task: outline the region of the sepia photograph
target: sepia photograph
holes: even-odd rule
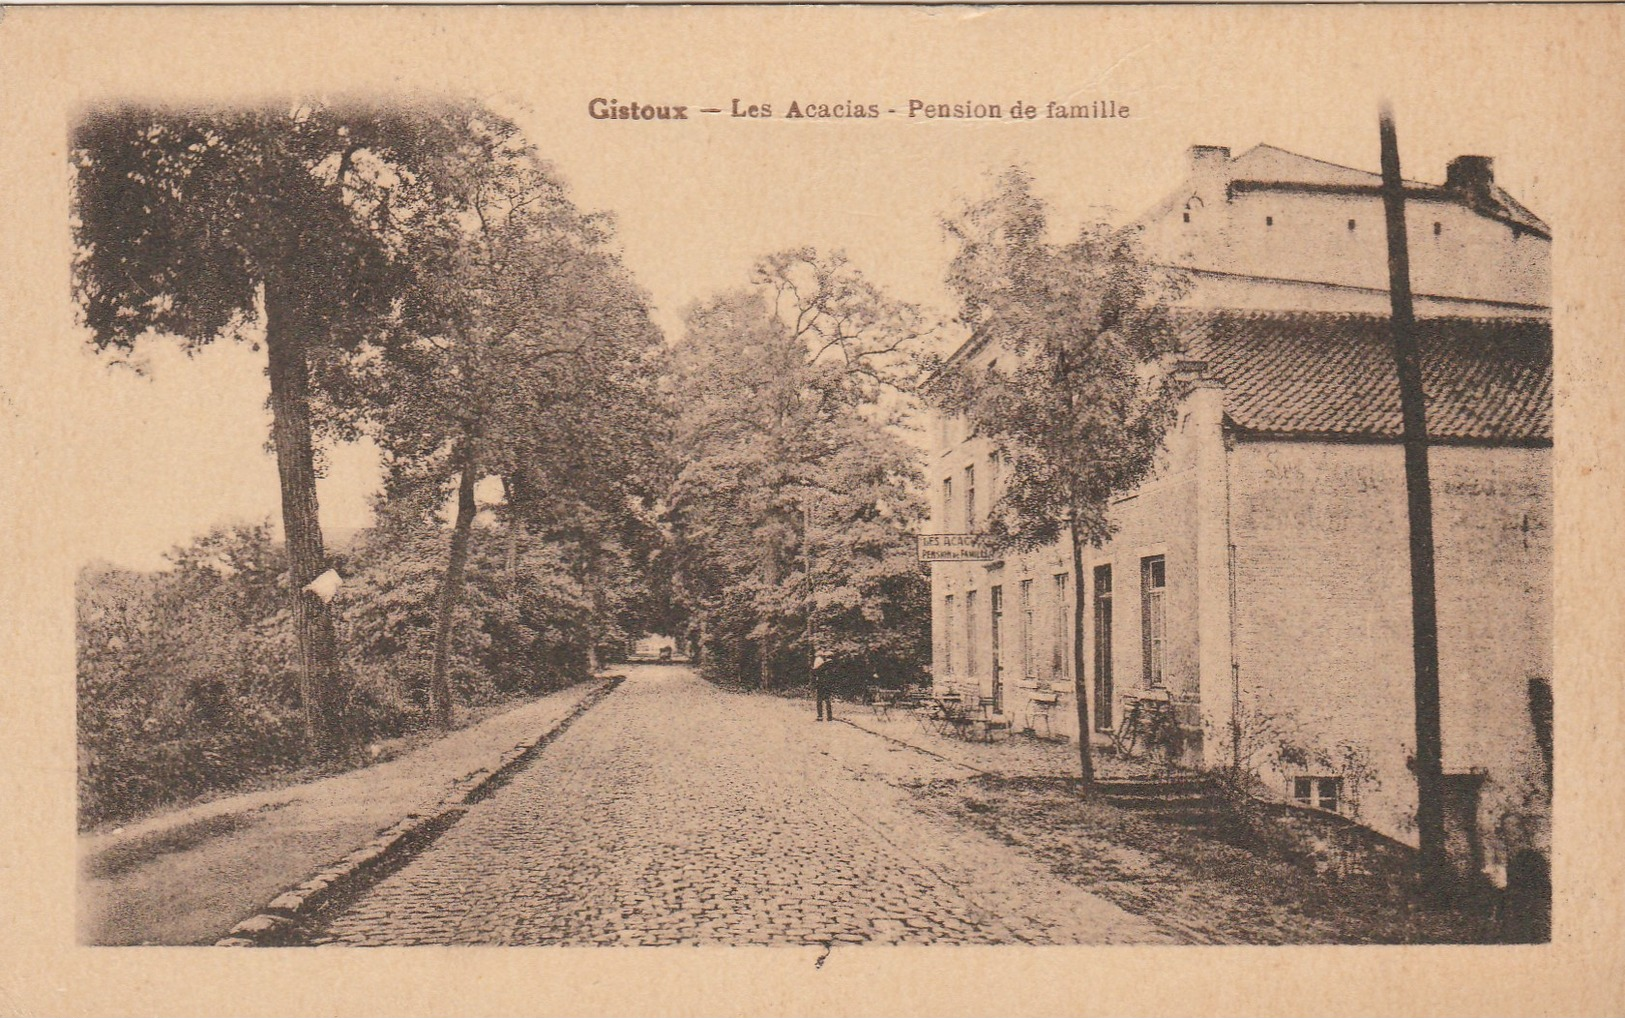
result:
[[[9,623],[32,655],[7,695],[19,778],[9,838],[48,875],[17,896],[28,939],[46,966],[98,972],[94,991],[7,973],[16,1013],[1617,1013],[1618,9],[701,7],[8,9],[0,45],[29,59],[6,71],[17,138],[2,178],[15,183],[2,388],[17,488]],[[347,1002],[227,990],[238,970],[256,986],[309,966],[366,973]],[[1289,965],[1295,983],[1259,997],[1238,972],[1208,991],[1179,990],[1250,946],[1247,965]],[[448,1002],[415,982],[466,966],[490,997]],[[130,991],[117,973],[214,972],[166,998],[163,977]],[[1438,973],[1411,996],[1383,996],[1404,968]],[[1269,950],[1385,944],[1405,955]],[[1542,1007],[1536,980],[1582,972]],[[528,979],[563,979],[543,1001],[521,995]]]

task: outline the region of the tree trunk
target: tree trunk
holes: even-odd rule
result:
[[[288,553],[291,607],[301,664],[300,690],[308,752],[317,757],[336,750],[339,738],[337,646],[330,606],[303,588],[327,569],[318,511],[310,417],[306,327],[299,317],[295,304],[272,286],[265,287],[266,336],[273,442],[277,459],[285,540]]]
[[[443,731],[450,731],[453,719],[452,691],[448,675],[451,631],[456,608],[461,598],[465,568],[468,556],[472,524],[477,511],[474,491],[477,478],[477,455],[472,437],[466,437],[459,442],[456,458],[460,465],[457,506],[447,565],[441,592],[434,654],[429,688],[431,713],[434,723]]]
[[[765,690],[771,687],[774,644],[771,623],[763,620],[764,634],[759,643],[760,658],[759,665],[759,688]],[[780,579],[779,558],[779,550],[774,540],[765,542],[764,577],[766,590],[776,589]]]
[[[504,491],[507,508],[506,516],[508,529],[505,559],[505,571],[511,575],[517,570],[520,532],[523,526],[521,515],[525,497],[521,490],[524,484],[519,471],[504,476]]]
[[[592,620],[589,628],[587,645],[589,674],[596,674],[600,667],[597,650],[600,639],[604,634],[602,629],[607,613],[605,609],[605,597],[600,583],[597,568],[598,556],[584,534],[578,545],[574,571],[578,583],[586,593],[592,608]]]
[[[1085,667],[1084,634],[1085,601],[1084,597],[1085,571],[1082,542],[1076,517],[1070,522],[1073,568],[1073,618],[1072,649],[1076,706],[1079,731],[1079,745],[1082,787],[1086,790],[1092,789],[1095,780],[1090,746],[1091,736]]]
[[[519,537],[519,525],[516,519],[510,517],[508,529],[504,563],[504,570],[511,578],[517,568]]]

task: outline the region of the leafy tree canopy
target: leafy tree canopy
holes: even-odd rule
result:
[[[752,288],[721,295],[690,310],[686,334],[674,352],[675,459],[683,464],[673,486],[670,509],[678,590],[705,623],[710,641],[744,673],[752,656],[765,681],[774,672],[805,675],[812,651],[831,662],[867,662],[891,672],[917,673],[923,661],[923,574],[915,561],[910,530],[921,514],[915,450],[898,429],[904,403],[887,396],[913,386],[913,346],[929,326],[917,309],[888,298],[840,257],[799,250],[766,257],[757,265]]]
[[[470,105],[396,103],[386,108],[356,103],[291,100],[281,103],[216,109],[122,106],[92,109],[77,123],[70,141],[76,193],[76,286],[84,320],[99,344],[127,347],[149,329],[197,344],[237,334],[255,317],[259,287],[270,284],[298,297],[303,315],[328,338],[351,343],[362,337],[368,317],[387,312],[406,280],[407,265],[400,257],[412,229],[439,212],[437,198],[455,186],[452,157],[470,134],[498,121]]]
[[[1075,523],[1079,539],[1098,546],[1111,537],[1111,499],[1143,482],[1152,472],[1184,391],[1171,370],[1180,351],[1180,332],[1170,314],[1170,302],[1179,294],[1179,279],[1141,259],[1132,233],[1100,223],[1085,225],[1069,243],[1049,241],[1047,211],[1024,170],[1012,169],[999,177],[994,195],[966,205],[944,225],[958,246],[947,280],[960,301],[959,318],[973,336],[963,355],[938,366],[929,391],[942,411],[966,418],[997,447],[1010,468],[1006,486],[994,506],[987,529],[996,540],[1025,549],[1051,544]]]

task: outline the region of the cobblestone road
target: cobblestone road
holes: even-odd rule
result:
[[[1059,880],[1019,852],[943,817],[918,811],[902,784],[910,780],[964,776],[967,772],[843,724],[819,724],[796,701],[716,690],[680,667],[633,668],[628,680],[491,798],[476,806],[427,850],[332,920],[318,942],[345,944],[585,944],[1078,943],[1139,942],[1168,939],[1151,923]]]

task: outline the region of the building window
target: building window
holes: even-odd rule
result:
[[[942,655],[943,675],[952,677],[955,673],[954,645],[957,638],[955,603],[955,595],[949,594],[944,596],[942,643]]]
[[[991,692],[995,710],[1002,711],[1003,697],[1002,641],[1003,633],[1003,594],[1002,585],[990,586],[990,658]]]
[[[1354,231],[1356,228],[1356,219],[1349,219],[1347,222],[1347,229],[1350,231]]]
[[[1184,223],[1190,223],[1191,219],[1190,213],[1187,211],[1182,214]]]
[[[953,486],[951,477],[945,477],[942,482],[942,524],[946,528],[951,527],[951,514],[953,506]]]
[[[965,675],[975,675],[977,666],[975,658],[976,642],[976,615],[978,591],[973,590],[965,592],[965,640],[963,660]]]
[[[1094,592],[1093,614],[1095,643],[1094,650],[1096,730],[1109,731],[1113,728],[1112,599],[1112,572],[1110,564],[1096,566],[1093,572]]]
[[[964,467],[965,531],[974,533],[977,525],[976,506],[975,471],[974,465]]]
[[[1143,681],[1148,688],[1164,687],[1166,676],[1166,573],[1164,556],[1158,555],[1141,559],[1141,574]]]
[[[1070,614],[1067,598],[1069,574],[1059,573],[1053,576],[1054,596],[1052,673],[1053,681],[1064,681],[1070,677],[1071,656],[1069,620]]]
[[[1344,799],[1343,792],[1343,779],[1339,777],[1314,777],[1307,776],[1293,778],[1293,799],[1300,804],[1333,812],[1339,812]]]
[[[1036,680],[1037,672],[1033,651],[1034,609],[1032,597],[1033,580],[1025,579],[1020,581],[1019,588],[1021,619],[1020,643],[1021,665],[1021,673],[1024,679],[1030,681]]]
[[[1273,226],[1273,216],[1266,216],[1266,227]]]
[[[1433,234],[1438,237],[1442,232],[1442,222],[1433,222]]]

